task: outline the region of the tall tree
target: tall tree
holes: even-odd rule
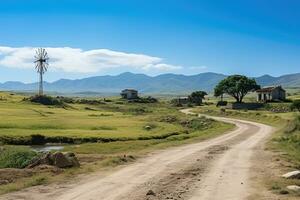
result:
[[[205,91],[196,91],[192,93],[191,94],[189,97],[189,98],[191,102],[196,104],[197,105],[201,105],[202,101],[205,97],[207,94]]]
[[[248,92],[256,90],[260,88],[260,87],[256,82],[254,79],[251,79],[245,76],[239,75],[231,75],[233,76],[229,76],[223,80],[215,87],[214,91],[214,95],[217,96],[222,96],[223,94],[227,94],[235,98],[236,102],[241,103]]]

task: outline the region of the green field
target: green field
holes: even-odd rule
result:
[[[0,140],[5,150],[0,157],[0,168],[11,167],[22,167],[35,155],[31,153],[30,146],[33,141],[34,135],[44,136],[46,142],[58,141],[65,142],[63,151],[71,151],[76,153],[82,165],[79,169],[68,169],[60,174],[54,174],[48,171],[44,172],[34,171],[32,175],[28,177],[11,178],[14,181],[0,186],[0,194],[39,184],[46,184],[55,181],[65,180],[78,174],[85,173],[134,161],[138,157],[142,156],[149,152],[159,149],[199,141],[220,135],[233,128],[233,125],[222,123],[209,119],[186,115],[180,112],[178,108],[173,106],[166,100],[161,100],[156,103],[132,103],[116,98],[110,98],[105,100],[102,98],[95,98],[83,99],[75,98],[75,103],[64,103],[63,106],[47,106],[23,100],[26,96],[13,93],[0,92]],[[21,155],[27,155],[17,161],[10,158],[13,156],[19,157]],[[11,144],[19,144],[17,147]],[[96,99],[96,103],[92,101]],[[124,155],[127,155],[125,160]]]
[[[85,137],[94,137],[117,138],[121,137],[136,138],[140,136],[147,136],[160,135],[171,132],[184,130],[179,126],[167,123],[159,122],[158,118],[152,120],[147,113],[151,113],[151,116],[158,116],[165,113],[169,113],[170,109],[156,105],[147,105],[147,107],[126,104],[126,105],[115,104],[114,102],[100,105],[73,104],[66,108],[46,106],[21,101],[17,95],[0,101],[0,135],[16,136],[26,136],[34,134],[40,134],[48,136]],[[150,124],[156,127],[150,130],[145,130],[145,126]],[[154,114],[156,110],[159,110],[159,115]],[[176,111],[172,109],[171,113]],[[2,98],[4,96],[2,92]]]

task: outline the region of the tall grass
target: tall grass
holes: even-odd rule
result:
[[[29,163],[37,154],[37,153],[33,151],[28,148],[22,147],[14,147],[4,146],[0,152],[0,168],[22,168],[26,167]]]
[[[289,158],[296,162],[299,166],[297,167],[300,167],[300,116],[296,116],[295,119],[288,121],[288,122],[283,132],[284,132],[280,137],[276,138],[275,139],[281,150],[282,148],[288,154]]]

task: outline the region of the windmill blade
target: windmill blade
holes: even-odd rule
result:
[[[42,48],[39,48],[39,57],[42,58]]]
[[[48,53],[46,52],[45,51],[44,58],[46,59],[50,59],[48,57]]]

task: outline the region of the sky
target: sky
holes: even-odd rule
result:
[[[2,0],[0,6],[0,82],[12,81],[34,82],[38,79],[33,65],[35,49],[41,47],[46,48],[49,55],[49,70],[44,76],[46,81],[54,81],[62,78],[75,79],[92,76],[107,75],[114,75],[129,71],[135,73],[144,73],[152,76],[165,73],[170,73],[191,75],[206,72],[213,72],[227,74],[243,74],[249,76],[257,76],[268,74],[275,76],[300,72],[300,1],[295,0],[151,0],[44,0]]]

